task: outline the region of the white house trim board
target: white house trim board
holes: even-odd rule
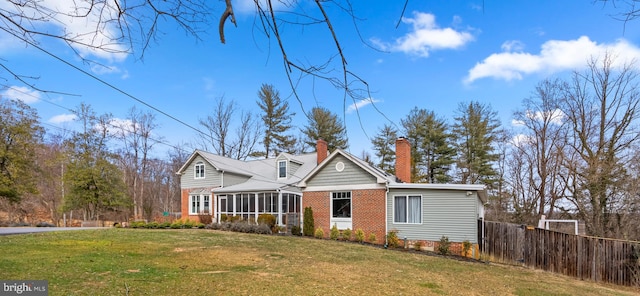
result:
[[[308,192],[329,191],[348,191],[357,190],[380,189],[384,189],[387,187],[383,184],[356,184],[354,185],[347,185],[325,186],[315,186],[307,187],[303,189],[304,192]]]
[[[387,180],[384,175],[371,169],[367,166],[363,165],[352,155],[340,149],[337,149],[332,153],[317,166],[301,180],[298,184],[299,187],[306,187],[306,183],[329,163],[335,158],[339,155],[341,155],[346,158],[354,164],[362,169],[376,178],[376,182],[380,184],[386,184]]]

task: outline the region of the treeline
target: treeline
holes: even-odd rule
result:
[[[640,197],[639,192],[640,159],[638,119],[640,98],[638,90],[638,73],[635,64],[622,64],[609,54],[599,59],[591,59],[585,71],[575,71],[568,80],[554,79],[541,81],[529,97],[523,100],[520,109],[513,114],[512,128],[502,128],[496,115],[490,106],[474,102],[460,104],[451,122],[426,109],[415,108],[402,120],[399,128],[389,125],[382,126],[372,141],[378,161],[375,165],[386,171],[393,172],[393,143],[398,135],[405,135],[413,145],[412,182],[483,184],[489,189],[490,199],[487,209],[488,219],[536,225],[542,214],[548,219],[578,219],[584,221],[588,235],[636,240],[640,240]]]
[[[610,54],[598,59],[592,59],[584,71],[576,71],[567,79],[554,79],[541,81],[513,115],[512,127],[504,128],[490,105],[472,101],[459,104],[454,117],[448,120],[427,109],[416,107],[396,124],[383,125],[372,139],[375,160],[363,153],[362,158],[390,173],[394,173],[395,141],[399,135],[406,137],[412,144],[411,182],[483,184],[488,188],[489,202],[486,208],[488,219],[536,225],[542,214],[549,219],[578,219],[584,221],[588,235],[640,240],[640,230],[636,221],[640,218],[640,161],[638,120],[639,112],[638,74],[634,64],[619,64]],[[236,159],[276,156],[280,152],[296,153],[312,151],[317,138],[326,139],[330,150],[348,147],[344,124],[337,115],[320,106],[307,111],[307,125],[299,128],[291,125],[294,114],[273,86],[264,84],[256,94],[260,113],[238,111],[234,102],[219,98],[207,117],[200,119],[199,140],[173,148],[166,157],[158,158],[151,152],[163,141],[154,137],[158,127],[154,115],[132,108],[124,121],[117,121],[109,114],[98,115],[87,105],[80,105],[75,112],[80,131],[62,131],[46,136],[35,110],[20,101],[0,97],[0,209],[8,213],[10,221],[26,221],[39,210],[57,223],[64,212],[88,220],[105,220],[154,219],[164,212],[180,212],[180,178],[175,174],[195,147]]]
[[[7,214],[5,223],[18,222],[31,224],[48,220],[60,226],[63,214],[69,219],[126,221],[130,218],[151,220],[163,212],[180,212],[180,190],[179,177],[174,174],[189,156],[184,150],[176,148],[164,159],[151,157],[153,148],[160,140],[152,138],[157,125],[153,114],[142,112],[135,108],[130,109],[127,118],[122,121],[115,120],[111,114],[97,115],[89,105],[82,104],[75,109],[76,120],[79,125],[79,132],[61,129],[47,135],[40,124],[37,112],[31,107],[18,100],[0,98],[0,108],[2,120],[0,127],[1,144],[0,159],[0,209]]]

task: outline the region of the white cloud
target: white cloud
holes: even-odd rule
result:
[[[113,135],[121,136],[125,136],[133,132],[134,130],[132,121],[128,119],[113,118],[109,123],[107,127],[109,133]]]
[[[255,0],[238,0],[233,3],[234,12],[238,13],[247,14],[255,12],[257,9],[255,4]],[[295,1],[271,1],[274,11],[286,10],[290,9]],[[268,5],[266,0],[259,0],[260,7],[264,10],[268,10]]]
[[[507,80],[520,80],[525,75],[544,72],[549,73],[557,72],[585,67],[588,59],[602,57],[606,51],[616,56],[615,62],[620,63],[628,62],[632,59],[640,58],[640,49],[623,39],[611,44],[599,44],[591,40],[586,35],[577,39],[565,41],[561,40],[551,40],[544,43],[538,54],[525,53],[521,51],[511,52],[517,49],[510,45],[503,45],[504,52],[490,55],[471,69],[464,82],[469,83],[482,78],[491,78]]]
[[[518,134],[514,136],[513,136],[511,140],[511,143],[513,146],[520,147],[523,145],[530,144],[534,142],[534,138],[533,137],[522,134]]]
[[[501,47],[503,51],[508,52],[518,51],[522,51],[524,49],[524,45],[521,41],[515,40],[510,40],[512,41],[507,41],[503,43]]]
[[[512,119],[511,124],[512,126],[517,127],[524,126],[525,124],[525,122],[520,120]]]
[[[545,120],[547,117],[551,123],[558,125],[562,124],[563,118],[564,120],[565,115],[560,109],[556,109],[552,111],[541,112],[543,111],[530,112],[532,111],[527,111],[526,116],[531,119],[539,120],[540,121]]]
[[[0,96],[22,101],[27,104],[35,103],[39,101],[41,96],[40,92],[30,89],[26,87],[11,86],[11,87],[0,94]]]
[[[551,124],[561,125],[565,117],[565,113],[558,109],[551,111],[535,111],[535,112],[528,110],[526,111],[525,116],[529,119],[539,121],[548,120]],[[521,120],[513,119],[512,118],[511,125],[515,127],[520,127],[525,126],[525,122]]]
[[[433,14],[418,12],[413,12],[413,18],[403,18],[402,22],[412,26],[412,30],[404,36],[397,39],[391,43],[387,43],[377,39],[372,39],[371,42],[379,47],[383,50],[395,52],[402,52],[423,57],[428,57],[430,52],[434,50],[451,49],[457,49],[474,40],[473,34],[467,32],[457,31],[452,28],[441,28],[437,25]],[[461,22],[460,17],[454,17],[454,22],[457,23]]]
[[[349,106],[348,107],[346,113],[351,113],[357,110],[361,110],[364,107],[371,104],[380,102],[380,100],[377,100],[373,98],[367,98],[354,103]]]
[[[48,122],[55,124],[59,124],[76,120],[77,116],[74,114],[62,114],[54,116],[48,120],[50,121]]]
[[[28,6],[17,6],[8,1],[1,1],[0,8],[4,10],[9,14],[13,13],[30,15],[33,20],[24,25],[30,30],[49,32],[53,34],[67,36],[72,38],[77,42],[70,44],[85,58],[92,56],[111,62],[123,61],[127,56],[127,47],[123,44],[117,42],[119,34],[112,22],[104,22],[105,19],[117,19],[118,11],[114,1],[103,1],[96,4],[92,1],[79,1],[73,2],[66,0],[37,1],[38,9],[34,9]],[[98,50],[93,47],[99,47],[104,50]],[[86,17],[82,16],[87,13]]]

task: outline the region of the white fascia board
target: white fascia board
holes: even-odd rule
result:
[[[389,184],[389,188],[398,189],[432,189],[455,190],[481,191],[486,189],[485,185],[471,184],[436,184],[428,183],[430,184],[407,183],[394,183]]]
[[[347,191],[356,190],[379,189],[384,189],[387,187],[383,184],[355,184],[353,185],[348,185],[326,186],[312,186],[303,188],[303,192],[320,191]]]

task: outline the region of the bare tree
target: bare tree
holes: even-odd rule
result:
[[[219,155],[237,159],[245,159],[254,154],[256,145],[260,139],[261,134],[258,118],[251,113],[243,111],[240,115],[240,123],[237,127],[234,135],[230,134],[230,130],[232,127],[232,119],[236,119],[236,104],[233,100],[227,104],[223,96],[217,100],[212,113],[204,119],[200,119],[200,125],[205,128],[206,135],[201,135],[199,146],[205,150],[212,149],[211,151]]]
[[[226,43],[225,26],[229,21],[238,27],[232,0],[218,1],[195,0],[135,1],[80,0],[60,4],[54,1],[27,0],[23,1],[9,0],[0,5],[0,29],[20,41],[42,50],[43,40],[58,40],[64,42],[85,62],[99,65],[101,57],[122,57],[133,53],[143,57],[145,52],[169,25],[176,25],[194,38],[199,40],[214,18],[210,14],[219,14],[218,30],[221,43]],[[344,91],[343,99],[345,108],[348,97],[354,102],[370,96],[367,83],[356,74],[349,70],[347,59],[332,20],[342,15],[352,18],[355,33],[360,34],[356,24],[362,19],[356,17],[350,0],[316,0],[311,8],[306,1],[292,0],[255,0],[256,28],[269,42],[274,38],[282,58],[283,66],[294,95],[300,101],[296,88],[303,78],[310,77],[314,82],[323,81]],[[333,50],[317,61],[301,53],[293,53],[287,50],[288,44],[299,41],[299,35],[294,39],[286,40],[281,33],[289,27],[307,28],[312,26],[321,26],[326,34],[314,34],[310,42],[327,43],[332,45]],[[0,62],[0,69],[6,70],[6,75],[37,89],[28,73],[16,73]]]
[[[562,110],[566,116],[569,140],[565,149],[564,167],[566,167],[570,194],[568,198],[577,211],[578,217],[585,221],[588,233],[595,236],[615,236],[617,232],[614,219],[615,213],[621,211],[628,196],[624,191],[628,174],[626,164],[630,163],[631,149],[640,137],[637,126],[640,97],[638,90],[638,74],[633,63],[626,63],[618,67],[614,62],[614,57],[609,53],[599,59],[593,58],[588,62],[588,69],[583,73],[575,72],[572,80],[565,92]]]
[[[125,167],[127,185],[129,188],[129,193],[133,200],[134,218],[139,219],[144,215],[145,219],[151,220],[151,207],[148,203],[152,201],[147,199],[145,192],[145,181],[147,177],[147,171],[149,158],[149,154],[152,150],[157,140],[151,138],[153,132],[158,126],[155,120],[155,114],[148,112],[143,112],[133,107],[130,110],[125,123],[119,125],[116,131],[117,137],[124,143],[124,150],[120,157]]]
[[[523,100],[522,109],[514,113],[514,119],[520,127],[518,136],[514,140],[512,152],[509,158],[510,166],[509,182],[511,186],[514,212],[517,222],[526,222],[533,223],[543,215],[549,217],[553,216],[556,203],[565,196],[566,184],[561,176],[563,172],[562,168],[563,152],[566,141],[566,132],[564,128],[564,116],[560,105],[565,87],[565,83],[559,80],[545,80],[538,84],[532,97]]]

